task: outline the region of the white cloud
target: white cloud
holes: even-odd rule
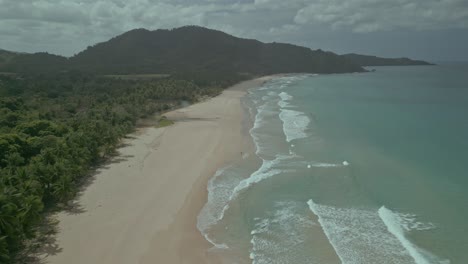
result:
[[[450,28],[466,28],[468,23],[468,2],[463,0],[363,0],[317,0],[298,10],[294,20],[296,23],[305,25],[317,23],[335,29],[350,30],[361,33],[402,29],[407,30],[428,30]]]

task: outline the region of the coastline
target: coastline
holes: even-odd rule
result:
[[[241,98],[246,95],[248,88],[257,87],[275,76],[268,76],[237,84],[227,89],[220,95],[209,100],[167,113],[166,117],[177,122],[172,126],[161,128],[142,128],[125,141],[125,146],[119,150],[120,154],[114,162],[98,170],[95,180],[76,201],[79,206],[79,213],[61,212],[55,216],[59,220],[56,253],[44,252],[40,257],[43,263],[141,263],[219,263],[217,259],[207,259],[207,250],[212,246],[202,235],[196,227],[198,214],[207,200],[207,182],[219,168],[241,158],[241,153],[255,152],[249,133],[245,133],[245,110],[241,103]]]

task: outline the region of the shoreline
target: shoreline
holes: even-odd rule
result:
[[[217,170],[241,158],[241,153],[255,152],[249,133],[245,134],[245,125],[246,110],[241,103],[241,98],[245,96],[249,88],[257,87],[275,76],[267,76],[239,83],[223,91],[221,95],[200,103],[166,113],[167,118],[176,121],[174,125],[162,128],[144,128],[130,135],[131,139],[125,140],[125,146],[119,150],[120,155],[111,163],[96,172],[95,180],[77,199],[80,209],[78,213],[60,212],[55,216],[59,221],[57,238],[57,249],[53,252],[45,252],[39,257],[43,263],[141,263],[219,263],[218,259],[207,259],[207,250],[212,246],[197,229],[197,216],[207,200],[207,183]]]

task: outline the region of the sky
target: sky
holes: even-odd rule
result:
[[[136,28],[146,28],[152,30],[161,28],[168,29],[188,25],[197,25],[220,30],[239,37],[256,39],[266,42],[286,42],[317,49],[329,50],[341,54],[353,52],[388,57],[408,57],[433,61],[460,60],[468,60],[468,0],[77,0],[0,0],[0,49],[27,52],[37,52],[41,51],[68,56],[72,56],[89,46]]]

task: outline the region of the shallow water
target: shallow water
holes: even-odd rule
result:
[[[220,170],[210,181],[208,202],[200,213],[198,221],[199,230],[215,245],[211,252],[224,256],[227,263],[417,263],[466,263],[468,244],[468,180],[466,160],[468,156],[468,66],[440,66],[394,67],[378,67],[376,72],[360,74],[322,75],[292,75],[275,79],[256,89],[252,89],[246,99],[254,124],[250,132],[257,148],[256,154]]]

